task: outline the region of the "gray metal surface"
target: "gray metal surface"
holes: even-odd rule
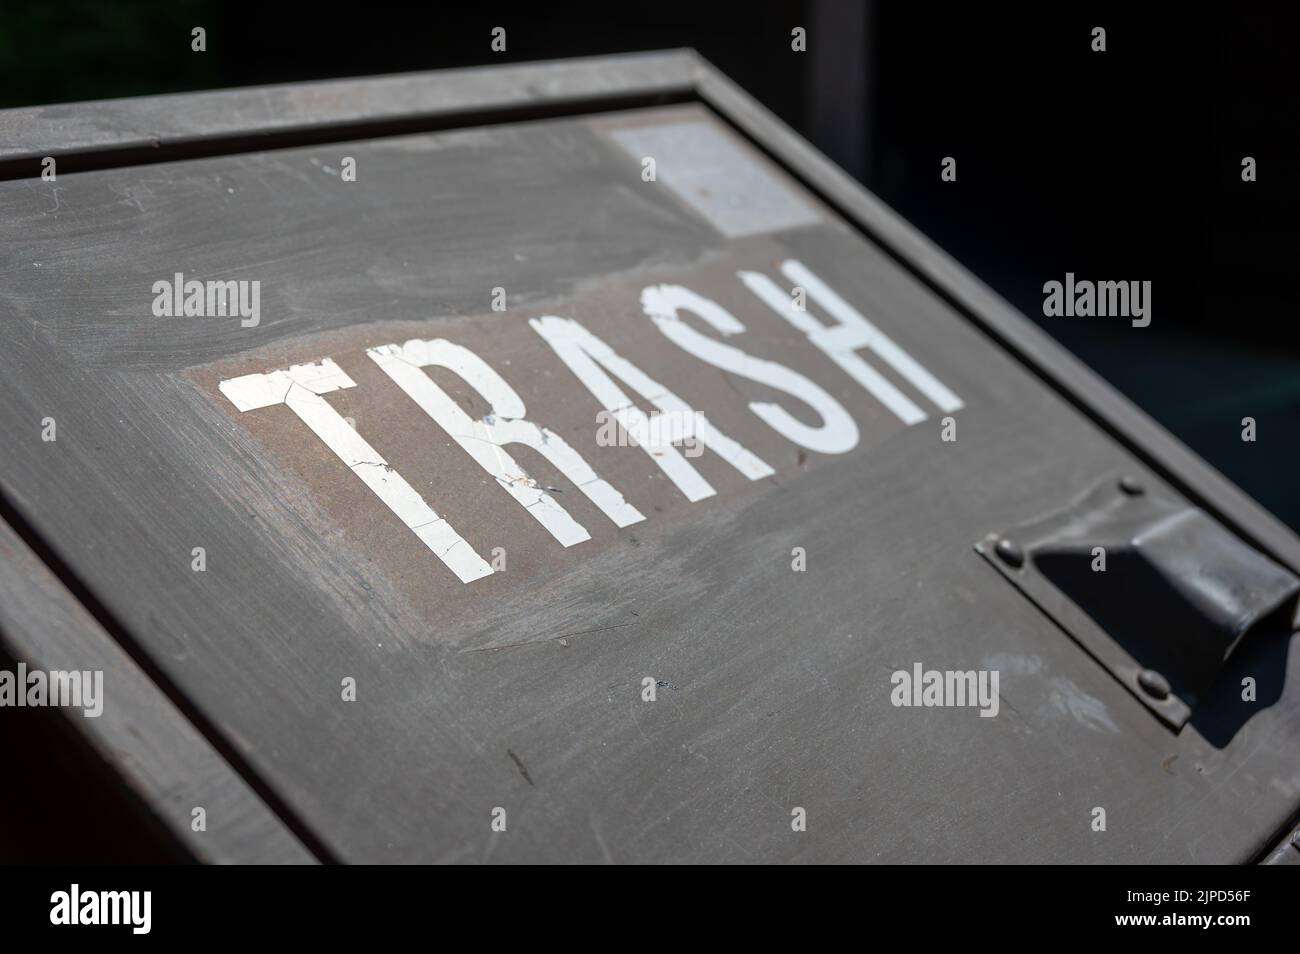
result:
[[[1173,734],[971,550],[973,539],[1050,511],[1109,472],[1132,472],[1174,499],[1173,487],[881,250],[786,177],[785,188],[818,213],[820,224],[730,240],[612,140],[612,130],[666,122],[723,124],[697,105],[587,119],[580,117],[236,155],[0,184],[4,348],[0,353],[0,487],[330,853],[351,861],[690,860],[1225,861],[1251,858],[1271,842],[1300,799],[1299,676],[1285,649],[1252,663],[1277,677],[1268,703],[1226,736],[1213,720]],[[648,519],[620,530],[571,488],[561,499],[593,539],[563,549],[366,358],[367,347],[442,336],[477,352],[521,394],[531,416],[565,438]],[[773,477],[750,483],[708,450],[696,464],[718,494],[689,504],[641,449],[596,444],[596,401],[527,324],[541,315],[573,317],[774,467]],[[417,490],[430,493],[477,552],[506,547],[508,571],[461,585],[284,406],[240,413],[218,390],[220,380],[330,357],[358,386],[325,397]],[[941,440],[941,412],[908,428],[738,281],[741,269],[770,274],[787,257],[802,261],[964,399],[953,442]],[[642,288],[679,283],[724,305],[747,329],[727,342],[814,379],[851,412],[862,441],[844,456],[803,451],[767,427],[746,405],[774,401],[811,424],[809,409],[775,390],[709,367],[667,342],[639,307]],[[914,666],[1001,671],[1002,712],[892,706],[890,673]],[[153,317],[151,283],[180,271],[197,278],[260,280],[262,320]],[[1224,503],[1285,561],[1292,539],[1231,492]],[[517,455],[547,486],[569,487],[536,456]],[[358,182],[338,178],[343,155],[357,158]],[[58,420],[58,441],[40,440],[45,416]],[[495,286],[507,290],[507,312],[489,310]],[[191,570],[192,547],[206,548],[207,572]],[[806,549],[807,571],[791,571],[792,548]],[[356,679],[356,702],[339,699],[344,677]],[[1091,830],[1094,808],[1106,808],[1107,831]],[[493,809],[506,809],[508,829],[492,831]],[[642,701],[644,679],[660,684],[655,702]],[[796,808],[807,810],[807,831],[791,830]],[[469,409],[475,399],[435,374]]]
[[[310,864],[315,859],[209,743],[74,598],[7,524],[0,523],[0,645],[7,656],[44,671],[100,670],[103,674],[102,712],[90,718],[74,711],[75,727],[88,738],[101,757],[131,786],[196,859],[214,863]],[[193,812],[198,807],[206,813],[202,830],[195,830]]]
[[[323,128],[342,129],[418,119],[434,120],[478,114],[499,109],[519,110],[538,105],[553,107],[635,96],[670,96],[691,91],[698,60],[690,51],[669,51],[479,68],[398,74],[359,81],[349,79],[103,101],[95,103],[51,104],[0,111],[0,163],[32,162],[47,156],[83,156],[88,153],[133,150],[156,150],[214,139],[267,138],[277,134]]]

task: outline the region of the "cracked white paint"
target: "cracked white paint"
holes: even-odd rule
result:
[[[296,365],[287,369],[242,376],[221,381],[218,388],[242,412],[285,404],[314,432],[464,584],[494,573],[491,566],[472,549],[445,519],[441,518],[387,461],[345,421],[320,395],[357,386],[330,358],[317,363]]]
[[[806,335],[811,343],[822,351],[909,426],[926,418],[924,411],[855,353],[860,349],[869,349],[945,413],[964,407],[961,399],[809,269],[797,260],[787,260],[781,263],[781,271],[795,286],[802,287],[837,323],[831,326],[824,325],[809,312],[795,309],[792,296],[761,273],[745,271],[738,273],[743,283],[771,308]]]
[[[717,492],[673,445],[692,436],[751,480],[757,480],[774,474],[772,468],[737,442],[719,431],[681,399],[647,375],[576,321],[554,316],[542,316],[529,322],[637,445],[641,447],[691,503],[712,496]],[[674,422],[693,421],[693,434],[664,432],[663,428],[652,428],[650,421],[607,372],[611,373]]]
[[[833,349],[823,336],[830,331],[810,315],[794,308],[794,298],[764,274],[744,271],[738,273],[742,281],[758,298],[808,336],[810,342],[825,352],[860,384],[908,426],[927,418],[925,412],[884,377],[852,351],[839,348]]]
[[[646,517],[607,482],[558,434],[527,419],[523,398],[494,370],[471,350],[443,339],[415,339],[366,350],[371,360],[565,548],[591,539],[590,533],[534,478],[505,450],[517,443],[539,452],[620,529],[643,521]],[[753,482],[774,475],[774,469],[576,321],[547,314],[528,322],[620,427],[618,437],[640,446],[686,499],[695,502],[715,496],[717,491],[678,449],[688,439],[708,448]],[[495,571],[321,395],[357,386],[332,360],[325,360],[221,381],[218,388],[242,412],[286,404],[463,583],[490,575]],[[712,367],[770,387],[807,405],[820,423],[806,424],[779,403],[755,400],[747,407],[776,432],[802,448],[826,454],[844,454],[859,445],[859,427],[843,405],[818,383],[777,361],[755,357],[726,341],[747,329],[721,305],[678,284],[645,286],[640,295],[642,310],[668,340]],[[927,419],[921,405],[856,353],[867,348],[905,383],[945,412],[960,409],[963,401],[801,263],[788,259],[779,265],[783,277],[802,287],[833,324],[794,308],[794,300],[771,277],[755,271],[736,272],[744,285],[908,425]],[[491,412],[475,421],[425,370],[439,366],[456,374],[488,403]],[[1059,705],[1104,726],[1106,719],[1075,694],[1061,690]],[[635,404],[629,392],[657,409],[648,415]],[[701,322],[713,332],[697,330]]]
[[[376,364],[565,547],[590,540],[590,533],[536,483],[502,447],[518,443],[538,451],[620,528],[642,521],[645,517],[608,483],[600,478],[578,453],[552,431],[524,419],[527,409],[516,391],[484,361],[468,349],[443,339],[413,339],[401,345],[391,344],[369,349],[367,353]],[[423,369],[433,366],[443,367],[457,374],[487,401],[493,412],[481,420],[473,420]]]
[[[687,352],[713,366],[780,390],[806,403],[816,411],[823,423],[816,427],[804,424],[778,404],[753,401],[748,407],[761,419],[784,437],[807,449],[828,454],[846,453],[857,445],[859,438],[858,426],[843,405],[821,387],[803,375],[777,362],[756,358],[739,349],[698,332],[680,318],[679,311],[690,311],[725,336],[743,333],[746,327],[718,304],[682,286],[665,284],[646,287],[640,296],[643,309],[667,338]]]

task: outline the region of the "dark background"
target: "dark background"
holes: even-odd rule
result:
[[[1033,5],[815,0],[801,2],[534,4],[247,4],[209,0],[3,0],[0,4],[0,107],[685,46],[694,47],[1274,513],[1300,530],[1300,333],[1292,291],[1300,198],[1297,127],[1300,57],[1296,52],[1300,5],[1039,3]],[[2,804],[21,795],[1,785],[0,817],[27,817],[0,842],[0,858],[169,857],[175,849],[70,758],[18,807]],[[1153,324],[1140,330],[1119,319],[1042,318],[1042,284],[1068,271],[1083,279],[1152,281]],[[7,717],[0,727],[0,749],[12,753],[60,746],[57,727],[23,729]],[[1258,162],[1258,182],[1242,183],[1240,161],[1249,154]],[[190,28],[207,29],[207,53],[190,51]],[[790,30],[808,29],[807,53],[790,51]],[[957,182],[940,182],[940,160],[957,158]],[[508,53],[490,51],[494,26],[507,29]],[[1257,443],[1239,439],[1245,415],[1258,421]],[[1107,30],[1107,52],[1091,51],[1091,29]]]

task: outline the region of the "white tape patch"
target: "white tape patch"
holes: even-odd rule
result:
[[[610,137],[637,160],[649,157],[655,160],[656,176],[682,200],[729,238],[752,235],[817,224],[821,219],[814,209],[759,163],[739,143],[707,121],[680,122],[611,130]]]

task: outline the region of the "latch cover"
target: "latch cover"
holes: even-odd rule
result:
[[[1140,482],[1128,477],[1106,480],[1066,508],[981,540],[974,548],[1166,723],[1177,731],[1187,722],[1198,696],[1210,688],[1226,660],[1243,639],[1263,631],[1290,632],[1296,628],[1300,578],[1250,546],[1196,507],[1145,492]]]

